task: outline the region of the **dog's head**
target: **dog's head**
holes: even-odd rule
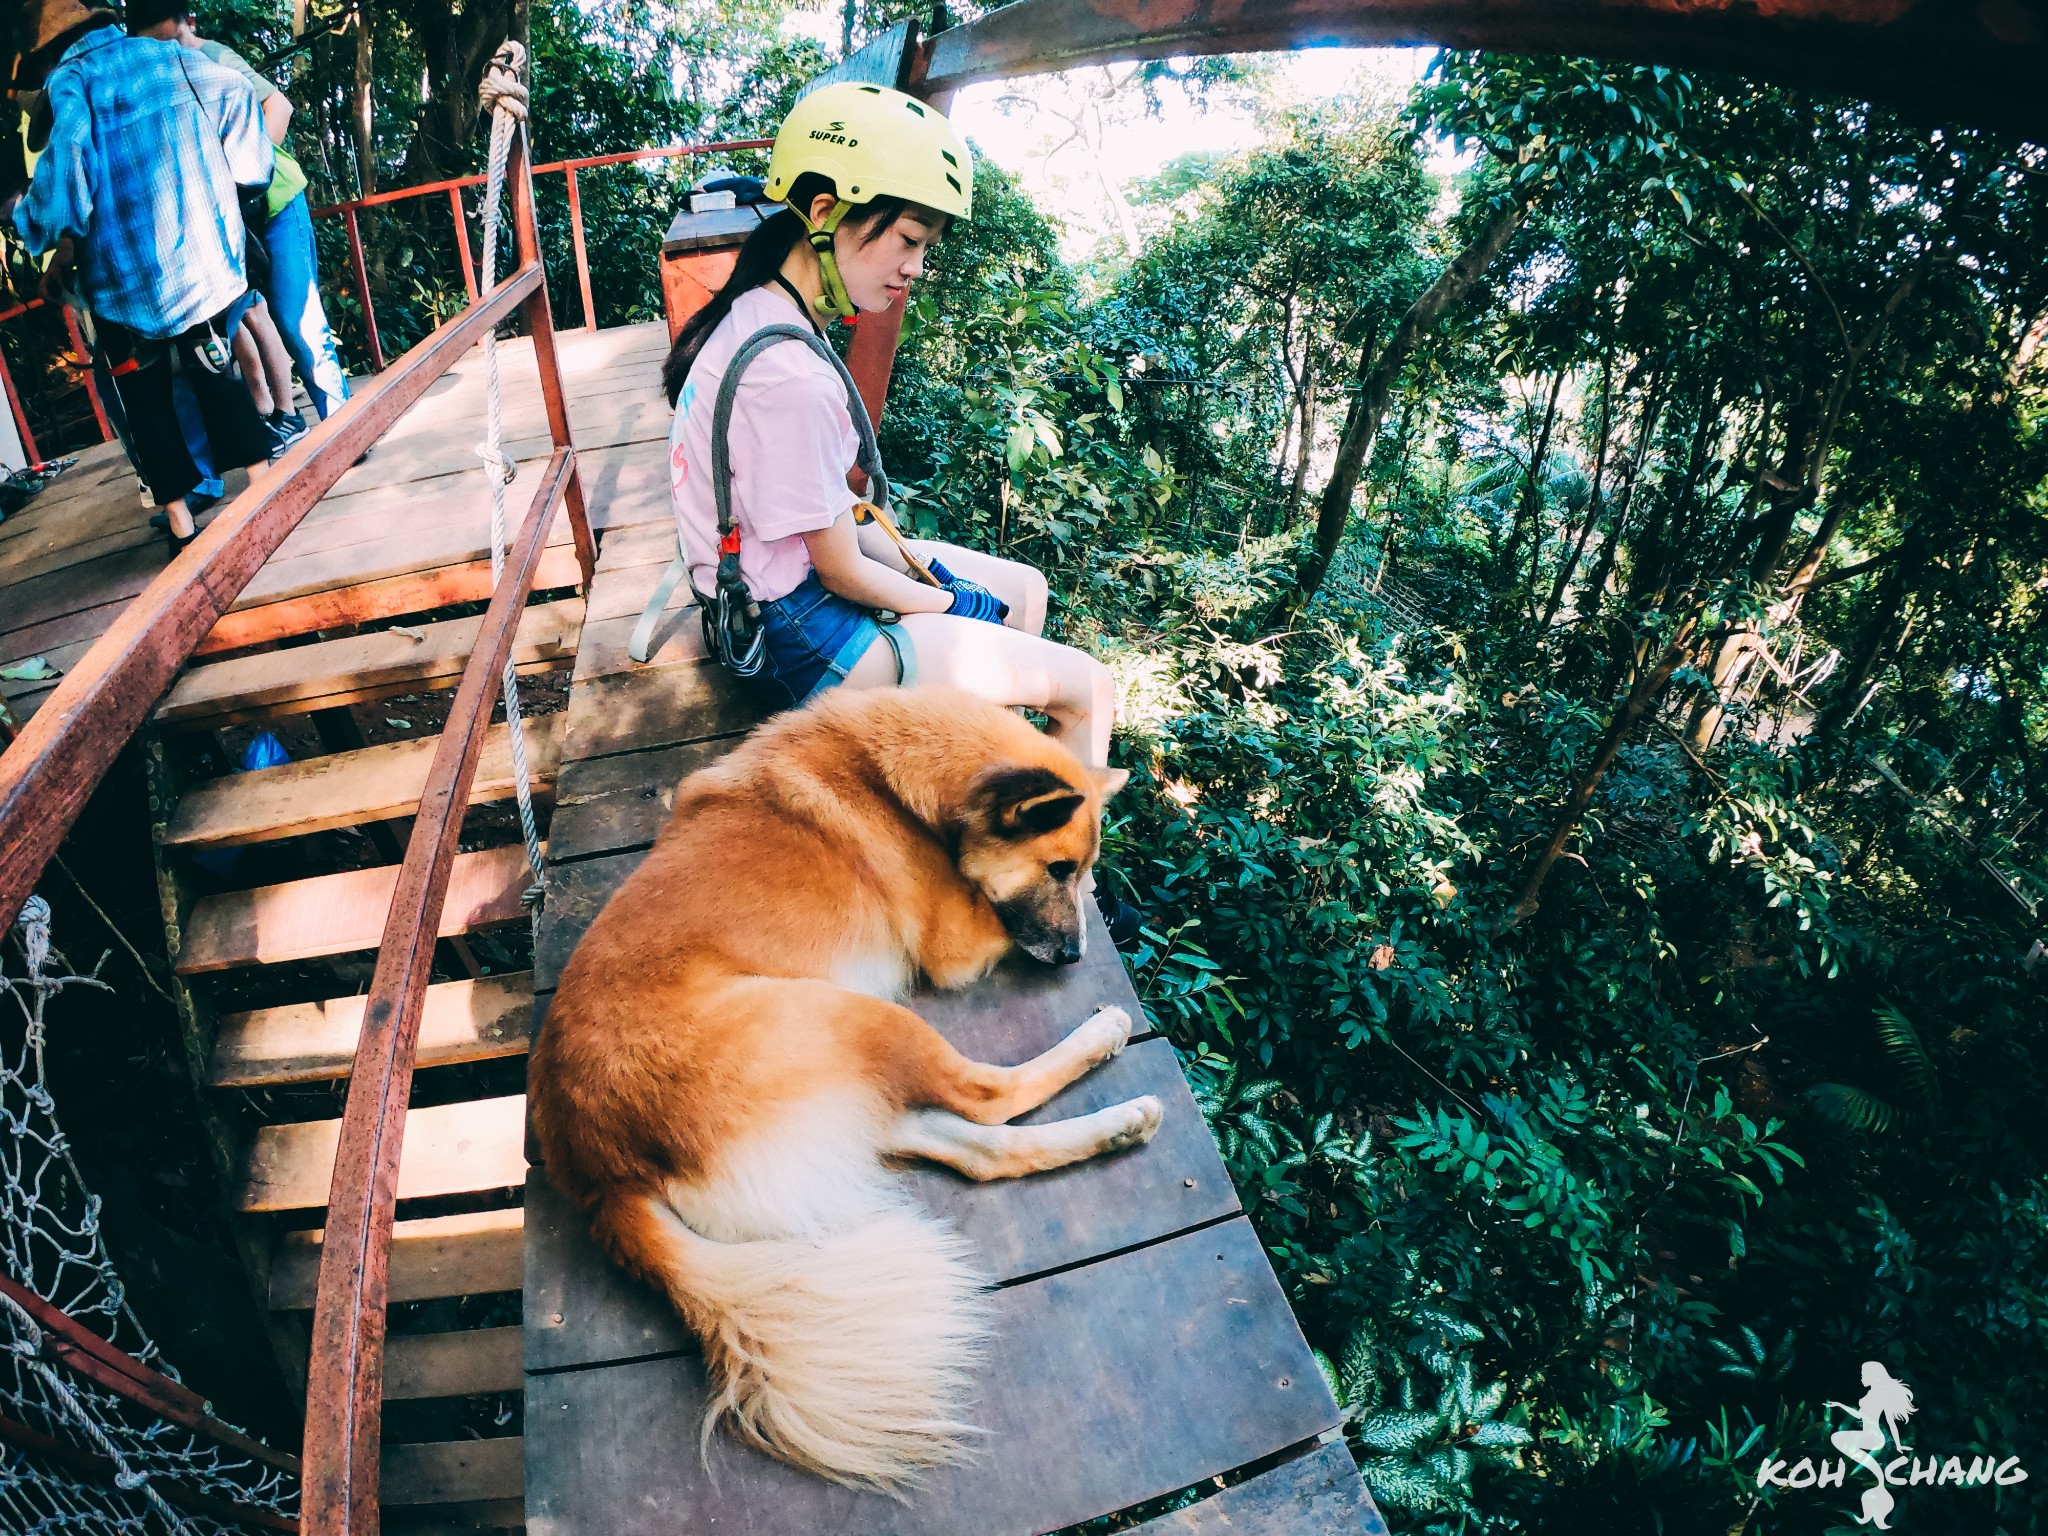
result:
[[[1098,855],[1101,805],[1124,784],[1128,774],[1119,769],[1091,769],[1075,765],[1064,773],[1042,765],[1004,764],[985,770],[970,784],[960,818],[956,862],[961,874],[984,895],[1017,945],[1032,957],[1049,964],[1075,964],[1083,955],[1082,881]]]

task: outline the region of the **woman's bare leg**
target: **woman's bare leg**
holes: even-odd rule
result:
[[[914,614],[903,617],[900,627],[914,650],[917,682],[957,687],[1002,706],[1031,708],[1052,717],[1051,733],[1089,766],[1106,767],[1114,713],[1114,687],[1106,667],[1082,651],[1004,626],[946,615]],[[886,640],[877,640],[848,674],[846,685],[858,687],[889,687],[898,683],[895,653]]]
[[[954,574],[980,584],[1011,607],[1006,626],[1036,636],[1044,633],[1049,595],[1046,578],[1033,566],[942,542],[913,539],[909,542],[922,560],[938,559]]]
[[[234,356],[258,414],[268,416],[275,407],[268,386],[259,347],[252,330],[245,320],[244,324],[238,327],[232,341]]]
[[[261,358],[263,374],[272,403],[270,410],[294,410],[290,357],[267,305],[259,296],[244,315],[244,325],[255,341]]]

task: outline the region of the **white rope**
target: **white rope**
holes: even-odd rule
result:
[[[501,46],[485,73],[479,92],[480,109],[491,116],[491,132],[487,188],[483,211],[483,253],[482,294],[487,295],[497,287],[497,245],[503,192],[513,133],[528,113],[528,90],[519,77],[527,52],[516,40]],[[487,402],[486,436],[475,449],[486,471],[492,495],[491,550],[494,588],[501,575],[506,553],[506,487],[516,476],[517,464],[502,448],[502,405],[494,326],[483,338]],[[534,883],[526,894],[528,907],[538,906],[544,888],[544,861],[534,813],[516,670],[509,655],[503,672],[502,689],[514,774],[517,810]]]

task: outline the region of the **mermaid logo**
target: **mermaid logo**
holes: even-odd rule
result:
[[[1905,1442],[1901,1430],[1916,1410],[1912,1390],[1877,1361],[1866,1361],[1861,1370],[1864,1394],[1856,1404],[1829,1401],[1824,1406],[1853,1416],[1855,1425],[1831,1433],[1830,1442],[1845,1459],[1816,1461],[1804,1457],[1795,1465],[1767,1455],[1757,1473],[1757,1487],[1814,1488],[1847,1487],[1851,1463],[1871,1482],[1862,1492],[1856,1523],[1887,1532],[1897,1503],[1892,1488],[1925,1485],[1967,1487],[2008,1486],[2025,1481],[2028,1475],[2017,1457],[1916,1456]],[[1880,1462],[1879,1457],[1888,1450],[1897,1453]]]

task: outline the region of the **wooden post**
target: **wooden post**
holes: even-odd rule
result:
[[[447,190],[452,212],[458,251],[468,301],[474,304],[479,296],[479,282],[467,229],[459,185],[450,185]]]
[[[350,245],[351,261],[366,330],[373,371],[381,373],[387,367],[375,320],[356,208],[349,207],[344,210]]]
[[[543,273],[523,310],[534,349],[553,444],[559,450],[574,449],[550,304],[539,250],[530,151],[524,126],[516,129],[507,171],[507,183],[512,195],[512,216],[520,266],[532,264]],[[597,547],[586,509],[580,477],[572,462],[565,498],[586,594],[594,578]]]
[[[587,252],[586,236],[582,216],[577,168],[570,166],[565,171],[568,203],[572,229],[572,241],[578,276],[584,328],[595,332],[597,326]]]

